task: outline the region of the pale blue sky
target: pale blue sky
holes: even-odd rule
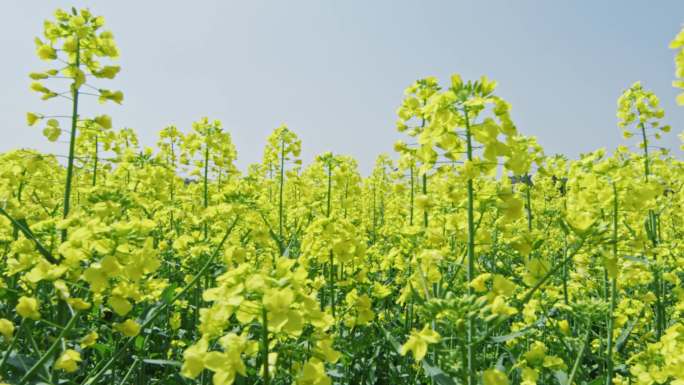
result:
[[[265,139],[272,129],[285,122],[302,138],[305,163],[316,154],[328,150],[355,156],[366,173],[379,152],[391,152],[394,141],[403,137],[394,131],[395,113],[405,87],[418,78],[434,74],[445,81],[453,71],[474,79],[484,74],[499,82],[499,94],[513,104],[512,116],[522,133],[537,136],[547,153],[561,152],[572,156],[604,146],[610,149],[623,142],[615,119],[616,100],[622,90],[638,79],[660,96],[674,132],[660,143],[674,149],[679,143],[675,135],[684,129],[684,107],[675,107],[673,52],[666,47],[684,20],[683,0],[434,1],[261,1],[195,0],[191,1],[131,0],[62,1],[52,0],[3,0],[0,45],[3,53],[0,68],[0,152],[24,146],[65,155],[66,143],[49,144],[38,127],[26,127],[25,111],[69,113],[67,103],[55,101],[41,102],[38,95],[29,91],[28,72],[44,69],[46,65],[35,57],[33,39],[56,7],[87,6],[96,14],[104,15],[120,46],[122,71],[116,81],[100,81],[103,87],[122,89],[126,97],[123,106],[86,103],[81,110],[85,114],[109,113],[115,125],[136,128],[143,144],[154,144],[158,130],[171,123],[187,131],[191,122],[205,115],[224,122],[238,148],[240,167],[260,160]]]

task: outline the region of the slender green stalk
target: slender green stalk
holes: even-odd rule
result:
[[[409,225],[413,226],[414,210],[414,199],[415,195],[414,176],[414,165],[412,161],[410,169],[410,208]]]
[[[664,316],[662,295],[661,286],[660,271],[658,267],[656,267],[656,271],[654,272],[653,289],[655,293],[656,298],[655,321],[656,337],[658,340],[662,336],[664,328]]]
[[[209,147],[208,143],[205,144],[204,163],[204,172],[203,195],[203,207],[207,210],[209,202],[208,185],[208,180],[209,158]],[[208,237],[208,223],[204,222],[204,238],[207,239]]]
[[[569,262],[580,251],[584,244],[586,238],[581,238],[576,244],[572,250],[562,261],[547,272],[545,276],[536,283],[533,287],[529,289],[525,295],[520,301],[520,306],[523,306],[533,298],[534,293],[538,290],[553,276],[558,272],[561,267]],[[477,347],[488,339],[504,321],[510,318],[508,317],[502,317],[496,321],[492,327],[488,328],[487,332],[476,341],[472,343],[472,346]]]
[[[531,196],[531,179],[527,181],[530,183],[526,185],[526,189],[525,193],[526,199],[526,207],[528,230],[531,231],[532,229],[532,217]],[[529,175],[527,175],[527,178],[529,178]]]
[[[285,150],[285,140],[281,137],[280,169],[279,190],[279,243],[281,255],[284,251],[284,172]]]
[[[343,201],[343,206],[344,208],[343,215],[346,220],[348,213],[347,207],[349,182],[347,179],[345,182],[344,189],[344,193],[342,201]]]
[[[61,331],[53,343],[48,349],[40,358],[25,374],[20,380],[19,385],[26,384],[46,362],[56,351],[61,344],[63,338],[72,328],[76,323],[79,314],[77,310],[66,325]]]
[[[334,263],[333,252],[331,249],[329,257],[330,270],[329,268],[330,292],[330,298],[333,318],[336,314],[336,310],[335,285],[335,274]]]
[[[427,172],[425,172],[422,176],[422,193],[427,196]],[[426,208],[423,213],[423,217],[424,227],[427,228],[428,224],[428,215],[427,208]],[[421,130],[424,128],[427,122],[427,119],[423,118],[421,120]],[[424,104],[426,103],[424,100]],[[467,121],[467,116],[466,119]]]
[[[332,160],[331,158],[328,162],[327,167],[327,203],[326,216],[329,218],[331,214],[331,200],[332,178]]]
[[[237,217],[226,231],[224,236],[205,263],[192,280],[170,300],[161,304],[156,308],[142,325],[140,329],[144,330],[155,321],[158,316],[163,313],[167,307],[173,304],[187,293],[190,288],[194,287],[207,272],[234,228],[237,224],[239,217]],[[112,354],[111,358],[103,364],[98,366],[94,375],[83,380],[80,385],[89,385],[93,384],[102,377],[126,350],[126,348],[135,340],[135,336],[126,339],[116,352]]]
[[[263,375],[264,385],[269,385],[270,381],[269,368],[269,362],[268,358],[269,352],[268,326],[267,310],[266,311],[265,306],[262,310],[262,321],[263,325],[262,340],[263,367]]]
[[[613,372],[614,368],[613,355],[613,340],[614,314],[617,298],[617,288],[616,277],[612,277],[610,291],[611,292],[607,331],[607,357],[606,380],[606,385],[612,385]],[[612,227],[612,237],[611,241],[612,245],[612,256],[616,262],[617,261],[618,247],[618,197],[616,184],[613,182],[613,204]]]
[[[569,306],[568,283],[568,266],[564,262],[563,267],[562,276],[564,301],[565,305]],[[568,245],[567,234],[563,232],[563,257],[566,258],[568,251]],[[567,211],[567,198],[564,193],[561,193],[563,197],[563,209]]]
[[[140,361],[137,359],[136,359],[131,366],[127,372],[122,379],[120,383],[120,385],[125,385],[129,382],[127,382],[128,379],[132,374],[137,365]],[[142,364],[140,367],[142,368]]]
[[[564,301],[565,305],[569,305],[568,284],[567,286],[568,278],[568,269],[566,264],[563,264],[562,272],[563,280],[563,293]],[[564,234],[563,245],[563,253],[564,259],[567,255],[567,235]]]
[[[609,285],[610,287],[610,285],[608,273],[608,269],[604,267],[603,272],[603,298],[605,302],[609,301],[610,293]]]
[[[170,225],[171,229],[176,231],[176,234],[178,234],[178,230],[175,224],[174,212],[175,204],[175,170],[176,170],[175,153],[173,139],[170,144],[171,156],[169,162],[171,164],[171,168],[174,172],[174,177],[170,178],[169,180],[170,208],[171,206],[170,217]]]
[[[377,210],[376,205],[376,190],[375,183],[373,183],[372,192],[372,198],[373,196],[372,203],[372,228],[373,242],[375,242],[376,238],[376,225],[377,221],[376,214]]]
[[[380,191],[380,227],[384,226],[385,222],[385,198],[386,180],[386,176],[384,166],[383,168],[382,182],[381,186],[382,188]]]
[[[523,304],[527,303],[538,289],[545,284],[547,280],[551,278],[560,268],[574,258],[574,257],[579,251],[583,246],[586,239],[582,237],[573,250],[558,264],[549,270],[546,275],[533,286],[522,299],[521,302]]]
[[[27,171],[25,168],[22,173],[22,177],[18,187],[16,197],[17,195],[17,200],[20,204],[22,200],[22,192],[25,185],[25,176]],[[12,236],[13,240],[17,240],[19,235],[19,228],[15,225],[13,225],[13,234]]]
[[[209,137],[205,138],[203,183],[203,206],[205,210],[207,209],[209,204],[208,181],[209,159]],[[198,323],[199,317],[199,309],[201,301],[201,296],[202,286],[201,281],[198,280],[193,299],[195,324]],[[205,220],[203,227],[204,235],[204,239],[207,240],[209,236],[208,231],[208,222]],[[208,132],[207,136],[211,134]]]
[[[68,158],[65,190],[63,204],[63,218],[66,219],[70,211],[70,199],[72,187],[72,183],[74,168],[74,159],[76,135],[78,119],[78,110],[79,92],[75,82],[71,84],[72,102],[72,106],[71,127]],[[78,37],[76,37],[76,50],[75,61],[72,65],[76,68],[80,68],[80,41]],[[67,235],[67,230],[66,228],[62,230],[61,235],[62,242],[66,241]]]
[[[579,368],[580,363],[586,349],[589,344],[590,340],[590,334],[591,328],[587,326],[587,331],[585,335],[585,341],[580,350],[577,356],[570,374],[566,383],[570,385],[574,384],[574,379],[576,375]]]
[[[646,129],[644,123],[642,122],[639,126],[641,130],[642,136],[642,141],[644,153],[644,172],[645,178],[648,182],[648,178],[650,174],[650,165],[648,147],[648,139],[646,133]]]
[[[656,297],[655,310],[655,330],[656,338],[659,339],[662,335],[665,328],[665,312],[662,295],[661,280],[659,267],[656,264],[654,274],[653,290]],[[645,125],[642,121],[639,125],[642,135],[642,141],[644,156],[644,177],[646,182],[648,182],[650,174],[650,162],[648,148],[649,143],[647,138]],[[657,216],[651,208],[648,213],[647,226],[649,229],[651,242],[655,248],[659,242],[657,234],[658,222]]]
[[[16,195],[17,196],[17,200],[18,202],[22,202],[22,196],[23,190],[26,185],[26,177],[27,169],[23,169],[21,176],[21,180],[18,187]]]
[[[95,138],[94,149],[94,163],[93,168],[92,187],[96,186],[97,179],[98,161],[98,147],[99,145],[98,141],[98,137],[96,134]]]
[[[427,173],[423,173],[422,178],[422,193],[427,196]],[[423,224],[426,229],[428,225],[428,212],[427,207],[426,207],[423,212]]]
[[[467,281],[470,282],[474,279],[475,270],[474,265],[475,256],[474,243],[475,234],[474,215],[474,196],[473,179],[467,180],[467,216],[468,226],[467,263]],[[472,318],[469,317],[467,321],[467,357],[468,385],[475,385],[475,371],[476,369],[474,361],[475,359],[473,342],[474,334],[474,324]],[[471,162],[473,155],[473,150],[468,110],[464,107],[465,124],[466,130],[467,159]],[[467,289],[468,295],[471,295],[473,291],[472,287],[468,284]]]
[[[18,340],[18,336],[20,335],[23,330],[26,323],[26,319],[23,319],[15,335],[12,339],[9,346],[5,352],[1,361],[0,362],[0,371],[1,371],[8,359]]]
[[[8,219],[13,225],[17,229],[29,240],[33,241],[40,254],[48,261],[52,264],[57,264],[58,262],[48,249],[38,240],[28,226],[25,220],[17,220],[12,217],[1,205],[0,208],[0,214]]]
[[[333,316],[335,316],[335,287],[334,264],[333,253],[331,249],[329,259],[329,265],[330,297],[331,305]],[[327,178],[327,215],[328,219],[331,215],[331,201],[332,179],[332,159],[330,159],[328,163]]]

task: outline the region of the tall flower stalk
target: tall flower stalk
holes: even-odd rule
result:
[[[651,180],[652,170],[651,164],[652,160],[649,151],[649,131],[653,131],[653,137],[659,139],[662,133],[668,133],[671,129],[669,125],[662,125],[661,120],[664,116],[664,109],[660,107],[659,98],[651,91],[644,89],[640,82],[636,82],[619,97],[617,114],[619,127],[623,129],[623,137],[628,138],[632,137],[635,133],[640,134],[641,138],[639,145],[643,153],[643,180],[645,185],[655,192],[655,181]],[[653,265],[653,277],[652,289],[656,299],[655,303],[654,328],[655,334],[658,339],[662,336],[666,323],[664,305],[665,295],[663,287],[661,267],[657,255],[658,246],[661,241],[659,232],[660,226],[658,216],[652,204],[648,209],[646,220],[646,234],[651,245],[651,250],[643,250],[647,255],[652,254],[654,258]],[[654,198],[653,202],[657,203]]]
[[[118,66],[100,64],[99,58],[115,59],[119,55],[111,31],[100,31],[104,24],[104,17],[94,16],[86,9],[79,11],[73,8],[71,14],[60,9],[55,12],[55,21],[45,21],[43,33],[45,40],[36,37],[37,54],[41,59],[55,65],[66,62],[66,67],[54,68],[41,72],[34,72],[29,75],[34,81],[31,85],[31,89],[41,94],[43,100],[61,97],[71,101],[69,143],[62,209],[62,216],[65,220],[71,212],[73,183],[75,171],[74,163],[77,137],[80,123],[86,122],[79,116],[79,100],[81,95],[97,96],[100,102],[111,101],[120,104],[124,95],[119,91],[114,91],[93,87],[88,81],[93,78],[102,78],[113,79],[120,70]],[[38,120],[47,119],[47,124],[42,133],[51,141],[58,140],[62,132],[57,116],[53,117],[34,113],[27,113],[27,123],[33,126]],[[41,81],[50,79],[70,79],[69,91],[63,92],[46,87]],[[111,127],[111,119],[104,115],[93,120],[97,124],[107,128]],[[67,239],[67,230],[63,229],[61,233],[62,242]],[[95,92],[81,92],[83,85]]]

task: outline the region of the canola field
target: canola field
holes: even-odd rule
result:
[[[238,152],[220,121],[201,117],[188,129],[169,126],[160,130],[156,147],[142,147],[134,130],[117,128],[108,115],[93,116],[78,104],[86,97],[121,105],[125,94],[106,86],[119,73],[117,45],[102,16],[75,10],[57,10],[35,40],[36,52],[45,65],[28,75],[27,86],[48,103],[65,97],[72,108],[55,117],[37,111],[26,113],[29,129],[42,130],[47,141],[65,141],[66,159],[32,150],[16,150],[0,154],[0,385],[68,384],[360,385],[369,384],[492,385],[612,385],[684,385],[684,163],[669,151],[658,148],[658,139],[671,133],[657,96],[639,82],[627,86],[617,101],[615,135],[624,135],[624,146],[584,154],[576,159],[546,153],[536,140],[517,128],[508,102],[497,96],[496,82],[484,76],[478,80],[425,77],[410,84],[398,105],[396,126],[406,139],[395,144],[395,154],[379,155],[371,173],[364,177],[352,157],[329,152],[302,163],[301,143],[294,128],[276,127],[262,150],[263,161],[240,171],[235,165]],[[677,69],[672,86],[684,88],[684,30],[670,44]]]

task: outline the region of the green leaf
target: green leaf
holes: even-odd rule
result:
[[[391,335],[382,325],[378,325],[382,330],[385,337],[390,343],[397,352],[398,354],[401,350],[401,346],[395,338],[391,336]]]
[[[560,385],[570,385],[572,384],[567,384],[568,380],[568,376],[566,372],[562,371],[558,370],[560,371],[554,371],[554,376]]]
[[[507,341],[520,337],[529,333],[534,329],[531,327],[529,327],[506,335],[494,336],[491,337],[491,341],[498,343],[506,342]]]
[[[8,358],[6,363],[18,370],[22,374],[26,373],[26,370],[32,366],[37,362],[37,359],[25,355],[19,354],[15,352],[11,352]]]
[[[628,338],[636,325],[637,321],[641,318],[641,314],[637,317],[628,322],[628,323],[623,329],[620,335],[616,341],[616,351],[621,352],[625,345]]]
[[[135,348],[138,350],[142,350],[144,346],[145,342],[145,338],[139,335],[135,338]]]
[[[42,244],[34,235],[30,229],[26,221],[23,219],[16,220],[2,207],[0,207],[0,214],[4,216],[23,233],[26,238],[32,240],[35,244],[36,247],[42,256],[52,264],[58,264],[58,261],[54,257]]]
[[[441,385],[456,385],[458,384],[454,379],[450,377],[442,370],[438,367],[431,365],[429,359],[425,358],[422,361],[422,366],[426,374],[433,380],[434,384]]]
[[[344,379],[345,378],[345,374],[341,372],[338,368],[335,368],[328,370],[327,373],[329,376],[336,378]]]
[[[112,350],[111,345],[99,343],[97,343],[93,345],[92,348],[100,353],[100,354],[105,355],[107,354]]]
[[[145,364],[162,366],[166,366],[181,367],[182,363],[178,361],[171,360],[153,359],[142,359]]]
[[[175,283],[173,284],[168,286],[163,292],[161,296],[162,302],[168,304],[171,302],[174,296],[177,285]]]
[[[506,372],[506,370],[504,364],[504,360],[507,355],[509,355],[509,353],[502,353],[499,357],[495,366],[496,369],[502,372]]]

